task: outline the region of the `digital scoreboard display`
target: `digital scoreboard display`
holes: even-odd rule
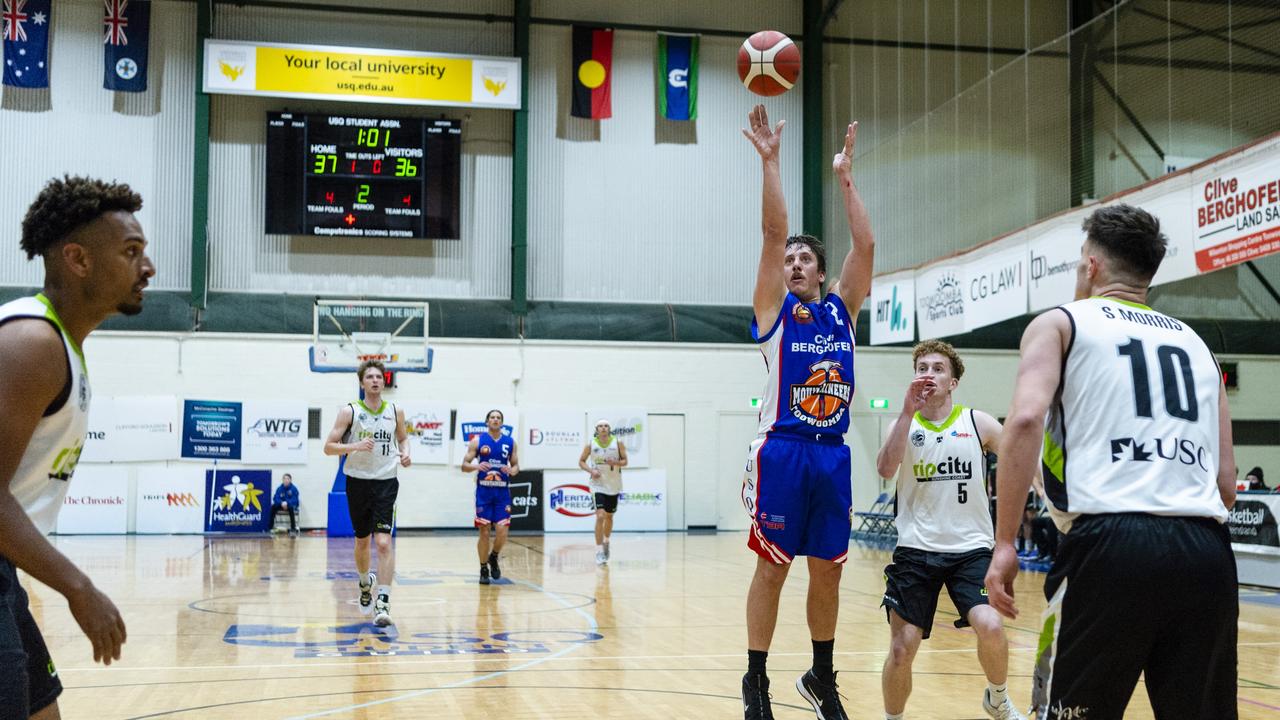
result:
[[[459,193],[461,145],[461,122],[447,119],[392,118],[270,112],[267,119],[266,233],[323,236],[459,239]]]

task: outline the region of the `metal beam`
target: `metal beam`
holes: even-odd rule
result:
[[[1139,7],[1134,7],[1133,12],[1147,17],[1165,21],[1172,25],[1179,27],[1185,30],[1202,32],[1207,36],[1231,45],[1247,49],[1256,53],[1280,60],[1280,53],[1254,45],[1236,40],[1228,35],[1223,35],[1218,31],[1202,28],[1145,10]]]
[[[826,155],[823,149],[823,96],[824,76],[822,18],[823,0],[803,0],[803,31],[805,39],[802,46],[803,87],[802,184],[803,231],[823,239],[823,173]]]
[[[1236,31],[1280,23],[1280,14],[1279,16],[1237,23],[1208,30],[1199,30],[1178,35],[1141,41],[1136,41],[1114,46],[1105,52],[1112,52],[1127,51],[1203,37],[1209,32]]]
[[[1094,196],[1095,190],[1094,165],[1094,127],[1095,117],[1092,84],[1091,80],[1095,72],[1096,43],[1093,28],[1087,27],[1093,20],[1093,3],[1089,0],[1072,0],[1069,7],[1071,31],[1068,51],[1069,107],[1069,167],[1070,193],[1069,202],[1071,207],[1082,205],[1085,200]]]
[[[511,294],[513,313],[518,316],[524,316],[528,309],[528,271],[527,267],[528,223],[529,90],[530,34],[531,0],[514,0],[515,18],[513,38],[514,53],[521,63],[520,91],[521,95],[520,108],[513,112],[512,126],[513,153],[511,247]]]
[[[1280,75],[1280,64],[1226,62],[1211,60],[1176,59],[1135,55],[1121,55],[1104,58],[1097,61],[1110,64],[1198,70],[1203,70],[1228,73],[1248,73],[1268,75]]]
[[[829,23],[834,17],[840,6],[844,0],[828,0],[826,7],[822,14],[819,29],[824,30]]]
[[[1280,305],[1280,295],[1275,288],[1257,268],[1253,261],[1246,261],[1244,264],[1251,272],[1278,305]]]
[[[193,181],[190,272],[190,304],[197,312],[206,308],[208,288],[208,238],[209,192],[210,98],[203,90],[204,64],[204,41],[212,35],[214,1],[210,0],[197,0],[196,77],[192,177]]]
[[[1094,75],[1102,88],[1113,100],[1125,116],[1159,157],[1163,160],[1165,156],[1165,152],[1147,130],[1130,107],[1125,102],[1110,83],[1106,79],[1104,75],[1095,68]]]

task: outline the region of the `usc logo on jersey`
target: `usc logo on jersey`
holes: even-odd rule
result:
[[[793,384],[790,388],[791,411],[795,417],[817,428],[831,427],[842,418],[852,396],[852,385],[843,379],[841,362],[831,360],[822,360],[809,366],[810,374],[802,384]]]

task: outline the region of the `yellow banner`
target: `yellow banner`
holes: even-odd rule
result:
[[[521,64],[518,58],[452,55],[376,49],[244,42],[206,39],[203,90],[208,93],[242,94],[421,105],[457,105],[517,109],[521,103]]]
[[[344,53],[259,46],[257,50],[257,90],[269,92],[276,91],[330,95],[347,93],[395,98],[415,98],[464,103],[471,100],[472,78],[472,60],[457,58],[431,58]]]

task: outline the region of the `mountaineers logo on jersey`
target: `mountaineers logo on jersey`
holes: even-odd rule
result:
[[[819,428],[827,428],[840,421],[852,396],[852,385],[844,381],[841,372],[842,364],[834,360],[821,360],[809,366],[810,374],[803,384],[793,384],[790,388],[790,408],[795,417]]]

